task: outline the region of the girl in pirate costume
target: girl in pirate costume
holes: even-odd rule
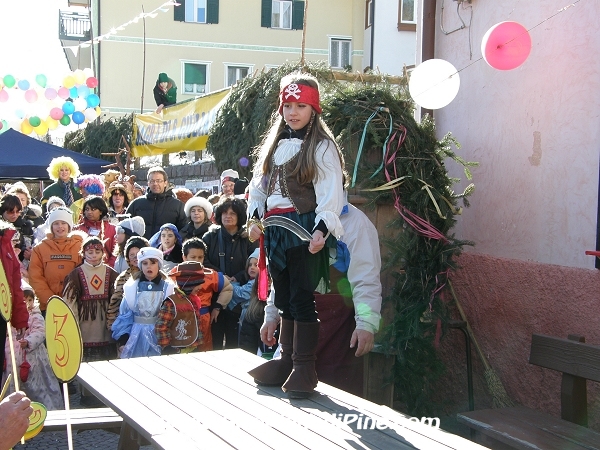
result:
[[[83,362],[112,359],[116,356],[115,344],[110,342],[111,335],[106,326],[108,305],[114,290],[115,281],[118,274],[110,267],[103,262],[104,254],[104,247],[102,241],[97,237],[89,237],[84,240],[81,252],[83,263],[67,275],[62,297],[70,307],[78,321],[80,326],[84,350],[83,357]]]
[[[308,244],[283,227],[269,227],[264,229],[264,250],[269,260],[269,268],[275,293],[275,304],[282,319],[280,341],[282,348],[282,357],[268,362],[249,372],[258,384],[281,385],[290,398],[304,398],[312,393],[318,382],[315,370],[315,352],[318,340],[319,326],[313,293],[319,285],[328,289],[329,249],[335,249],[337,236],[344,235],[339,218],[344,202],[344,159],[331,133],[321,118],[318,84],[315,78],[305,74],[292,74],[281,80],[279,115],[283,116],[277,119],[258,150],[258,156],[249,190],[249,239],[257,240],[263,233],[263,229],[258,219],[276,215],[288,218],[305,228],[313,236]]]
[[[175,283],[162,272],[163,264],[163,256],[160,250],[150,247],[143,247],[137,254],[138,266],[141,270],[134,275],[124,284],[124,296],[120,306],[119,314],[112,326],[112,337],[118,341],[121,352],[121,358],[126,358],[148,356],[159,356],[162,352],[155,333],[155,327],[160,309],[165,299],[173,294],[175,290]]]

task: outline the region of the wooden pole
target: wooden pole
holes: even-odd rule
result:
[[[143,114],[144,95],[145,81],[146,54],[146,29],[145,14],[143,4],[142,9],[143,17],[142,15],[143,25],[143,61],[141,91],[141,103],[140,114]]]
[[[305,0],[304,5],[303,26],[302,36],[301,51],[301,60],[300,62],[303,67],[305,66],[305,44],[306,34],[307,18],[308,0]]]

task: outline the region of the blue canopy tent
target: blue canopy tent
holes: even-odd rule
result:
[[[100,174],[106,171],[102,166],[109,165],[110,162],[71,151],[64,148],[49,144],[27,136],[12,129],[0,134],[0,178],[5,179],[49,179],[47,168],[53,158],[64,156],[70,157],[77,163],[82,174]]]

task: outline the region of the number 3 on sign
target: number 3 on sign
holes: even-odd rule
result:
[[[83,347],[80,329],[77,321],[68,305],[59,296],[52,296],[49,301],[46,312],[46,341],[50,362],[55,375],[59,379],[63,382],[69,382],[76,376],[82,359],[83,351]]]

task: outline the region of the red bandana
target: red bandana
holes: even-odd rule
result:
[[[279,114],[283,116],[283,104],[295,102],[308,104],[308,105],[312,106],[317,113],[321,114],[322,110],[320,106],[319,94],[319,90],[310,86],[291,83],[280,92],[280,99]]]

